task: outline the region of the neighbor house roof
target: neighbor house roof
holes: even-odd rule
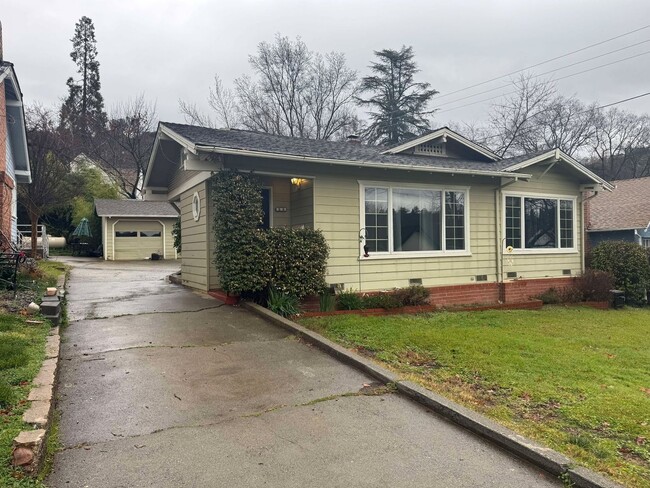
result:
[[[650,223],[650,177],[614,181],[610,182],[615,185],[614,191],[600,193],[589,201],[590,209],[590,219],[587,225],[589,231],[640,229],[646,229]]]
[[[95,208],[98,216],[103,217],[147,217],[170,218],[178,217],[179,213],[177,209],[171,203],[159,201],[127,200],[95,199]]]

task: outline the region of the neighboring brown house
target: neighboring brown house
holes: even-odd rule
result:
[[[600,192],[588,202],[586,225],[586,229],[589,242],[592,247],[603,241],[620,241],[633,242],[650,249],[650,177],[639,178],[614,181],[610,182],[616,187],[612,192]]]
[[[28,156],[26,131],[22,96],[13,64],[3,60],[2,43],[2,30],[0,24],[0,245],[4,247],[17,241],[17,184],[31,183],[31,175]]]

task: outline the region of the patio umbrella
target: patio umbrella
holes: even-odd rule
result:
[[[92,237],[92,233],[90,229],[89,223],[87,218],[82,218],[79,224],[73,232],[72,235],[76,237]]]

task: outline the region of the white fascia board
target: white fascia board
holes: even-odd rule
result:
[[[236,149],[215,147],[213,146],[196,146],[198,151],[264,158],[307,162],[363,168],[392,169],[403,171],[416,171],[421,172],[484,176],[502,177],[518,179],[530,179],[533,175],[506,171],[474,170],[458,168],[439,168],[422,166],[395,164],[390,164],[362,161],[343,160],[303,156]]]
[[[395,154],[406,150],[440,137],[446,136],[446,137],[451,138],[477,152],[495,161],[501,159],[495,153],[452,131],[446,128],[442,128],[430,134],[418,138],[403,144],[384,151],[380,154]]]
[[[576,160],[559,149],[555,149],[508,167],[506,171],[517,171],[546,160],[552,158],[557,161],[561,160],[567,163],[575,169],[596,183],[598,183],[606,190],[611,192],[615,187],[591,171]]]

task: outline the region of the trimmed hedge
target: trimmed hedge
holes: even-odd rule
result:
[[[223,170],[212,177],[212,197],[215,210],[214,215],[216,246],[214,260],[223,290],[235,294],[253,294],[272,290],[296,298],[318,294],[326,288],[325,275],[329,249],[322,232],[318,230],[279,228],[264,230],[260,228],[263,220],[262,200],[260,183],[254,175],[231,170]]]
[[[216,242],[214,260],[219,276],[221,288],[228,293],[257,292],[264,290],[267,286],[270,276],[269,258],[265,233],[260,227],[263,217],[261,187],[257,178],[253,175],[229,169],[224,169],[215,174],[211,179],[212,201],[215,209],[214,216],[214,230]]]
[[[591,251],[591,268],[607,272],[614,276],[614,285],[625,292],[627,303],[634,305],[640,305],[646,302],[646,291],[650,286],[650,265],[647,251],[637,244],[626,242],[602,242]]]

